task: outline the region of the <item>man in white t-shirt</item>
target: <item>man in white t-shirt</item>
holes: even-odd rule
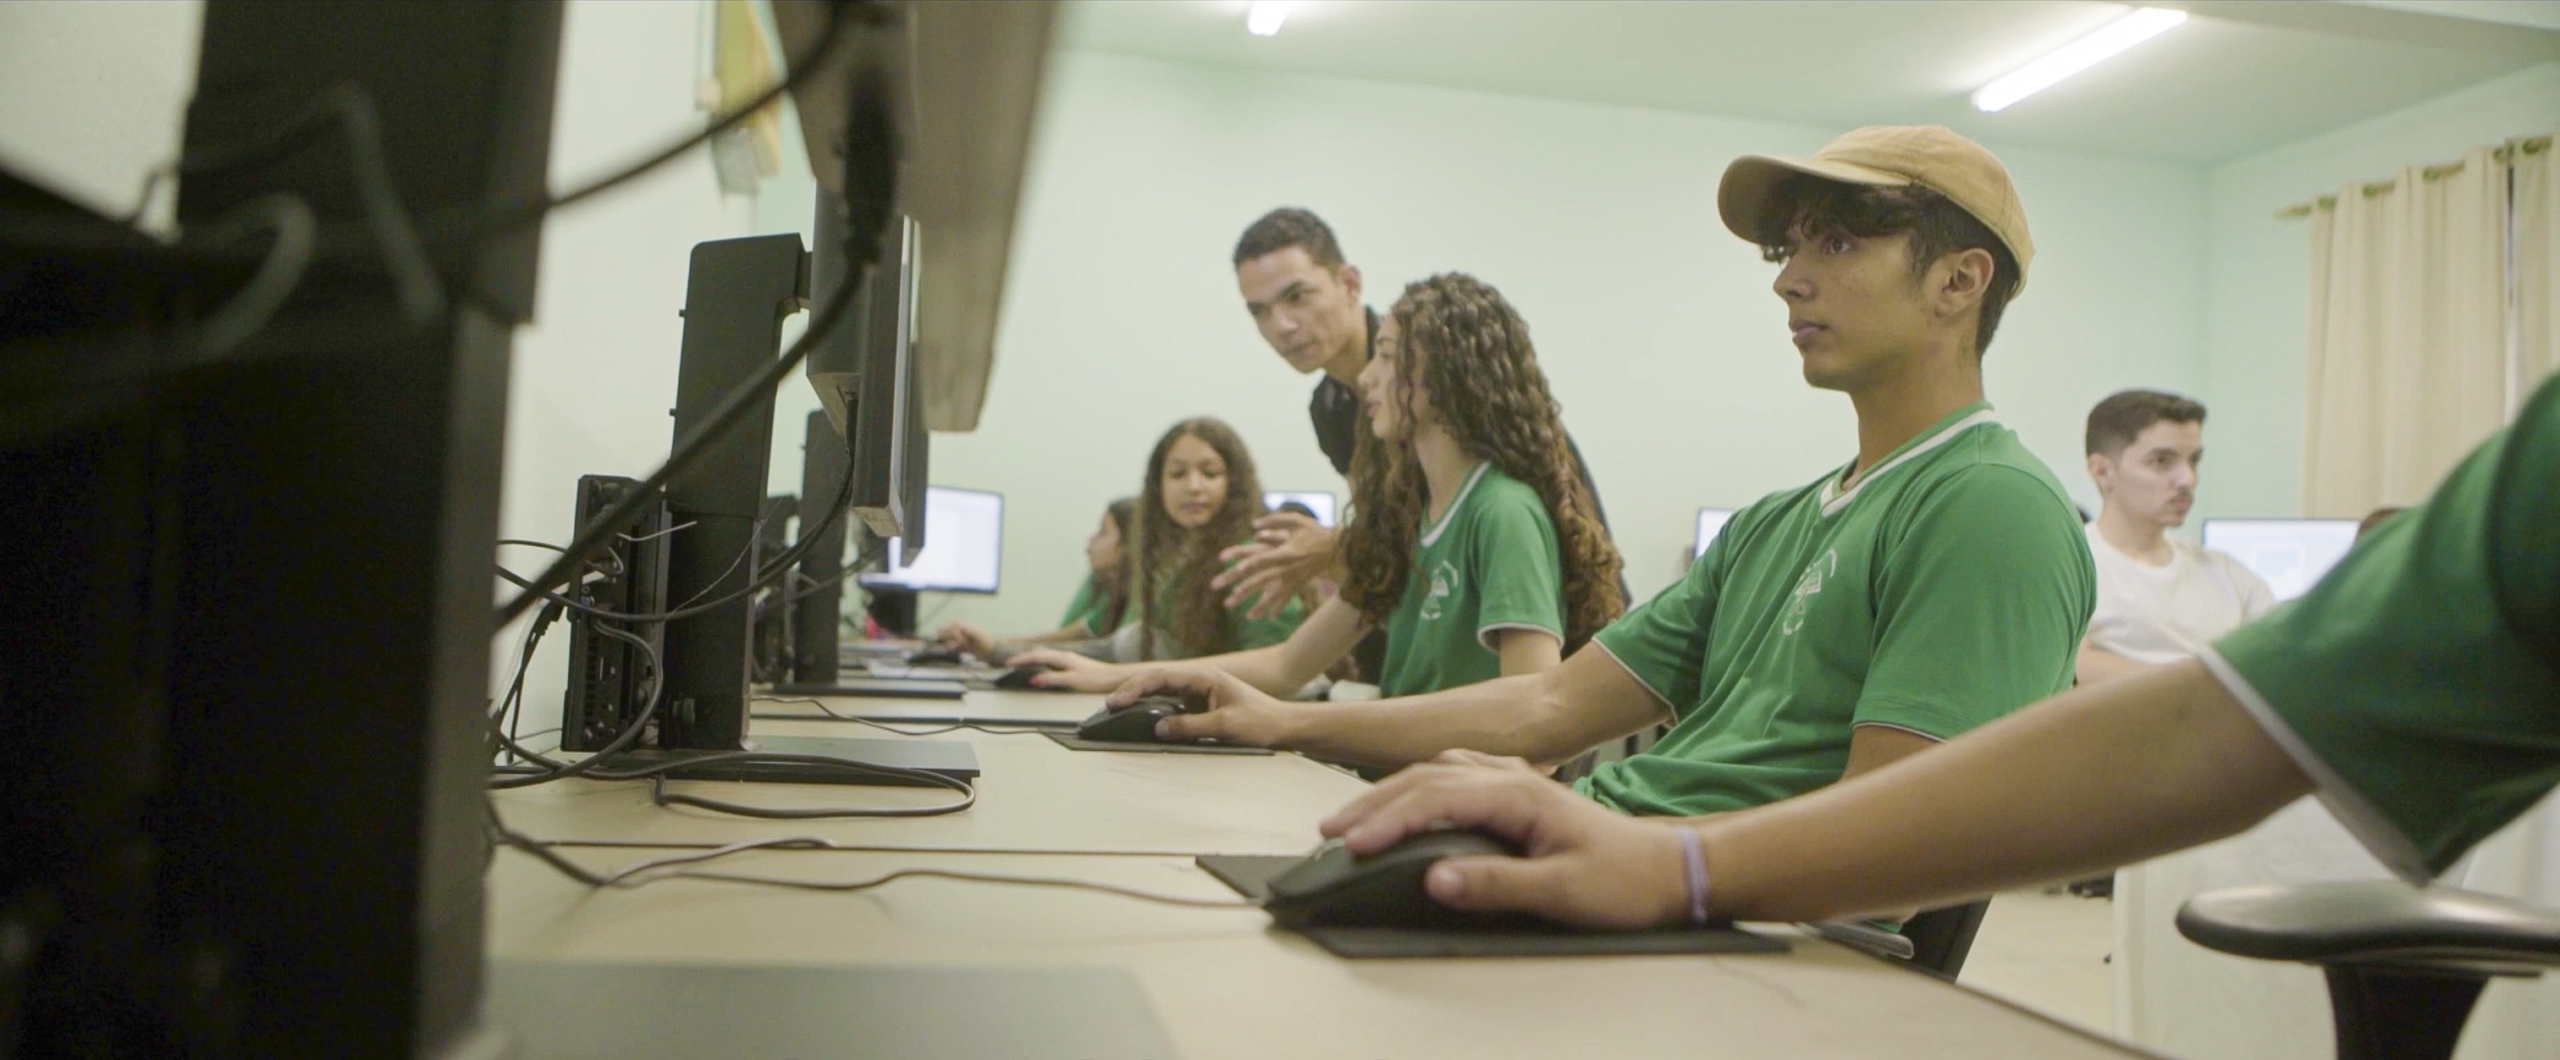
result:
[[[2215,639],[2265,612],[2276,602],[2266,584],[2232,557],[2165,532],[2182,524],[2192,504],[2202,458],[2205,408],[2193,400],[2158,391],[2126,390],[2104,399],[2089,414],[2086,435],[2087,467],[2103,500],[2100,514],[2085,528],[2097,575],[2097,604],[2078,655],[2077,678],[2085,685],[2152,666],[2194,657]]]

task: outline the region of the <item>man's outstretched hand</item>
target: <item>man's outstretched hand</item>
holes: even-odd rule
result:
[[[1304,514],[1290,512],[1269,514],[1256,521],[1253,541],[1223,550],[1220,560],[1233,564],[1212,580],[1212,587],[1227,591],[1226,605],[1232,609],[1250,598],[1254,601],[1247,617],[1261,620],[1277,613],[1308,583],[1324,574],[1333,565],[1336,534]]]

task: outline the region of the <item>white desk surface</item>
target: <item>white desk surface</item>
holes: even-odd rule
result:
[[[1102,694],[971,690],[961,700],[843,696],[805,697],[758,691],[750,704],[749,732],[761,732],[779,719],[752,716],[771,713],[818,714],[827,712],[882,718],[944,718],[956,716],[994,721],[1080,721],[1102,707]],[[815,698],[822,706],[800,701]]]
[[[492,959],[611,963],[1122,968],[1133,974],[1180,1055],[1196,1058],[1406,1057],[1626,1057],[1967,1060],[1983,1057],[2092,1058],[2144,1055],[1964,989],[1810,938],[1799,938],[1791,955],[1344,961],[1269,925],[1258,909],[1184,909],[1083,891],[911,878],[859,893],[810,892],[678,879],[631,890],[592,892],[520,852],[502,849],[490,874],[488,952]],[[702,867],[743,874],[849,881],[913,866],[1078,878],[1171,894],[1224,899],[1232,894],[1185,859],[899,852],[750,852]],[[648,851],[586,848],[562,852],[585,866],[609,870],[653,855]]]
[[[1316,824],[1368,788],[1357,778],[1295,755],[1250,756],[1068,751],[1042,735],[993,735],[965,730],[935,737],[973,743],[982,769],[976,805],[964,812],[932,817],[880,819],[759,820],[692,808],[654,806],[646,781],[598,782],[571,780],[494,794],[509,827],[552,842],[707,847],[769,836],[814,835],[847,845],[908,850],[1174,855],[1303,853],[1318,843]],[[678,781],[668,789],[753,805],[782,808],[928,806],[950,801],[957,793],[937,788]],[[900,739],[877,730],[833,722],[766,722],[754,726],[763,735],[809,735]]]

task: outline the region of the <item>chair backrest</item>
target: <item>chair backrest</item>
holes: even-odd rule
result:
[[[1991,899],[1986,897],[1972,902],[1925,911],[1914,915],[1903,922],[1901,932],[1913,944],[1912,966],[1951,981],[1957,978],[1987,912]]]

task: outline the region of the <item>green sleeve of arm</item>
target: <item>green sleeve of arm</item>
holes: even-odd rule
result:
[[[1095,582],[1092,574],[1088,573],[1071,600],[1059,624],[1061,628],[1069,626],[1079,626],[1092,635],[1100,636],[1109,631],[1095,629],[1098,605]]]
[[[1739,536],[1730,525],[1709,546],[1684,577],[1599,632],[1593,639],[1593,647],[1606,651],[1676,715],[1684,715],[1698,705],[1702,695],[1702,676],[1709,634],[1729,558],[1728,543]]]
[[[2560,784],[2560,379],[2543,386],[2507,433],[2493,437],[2453,470],[2428,503],[2393,517],[2367,536],[2309,592],[2218,641],[2205,662],[2316,783],[2334,813],[2385,862],[2414,880],[2431,877]]]
[[[1564,621],[1557,535],[1542,505],[1530,494],[1526,499],[1510,498],[1508,503],[1491,506],[1470,526],[1470,582],[1479,588],[1478,640],[1489,650],[1498,650],[1491,636],[1498,629],[1538,629],[1563,639]]]
[[[1892,556],[1880,566],[1875,592],[1876,642],[1852,724],[1884,724],[1945,740],[2069,687],[2077,648],[2094,606],[2096,577],[2084,534],[2066,503],[2042,478],[2017,468],[1987,464],[1950,479],[1916,499],[1902,533],[1885,541]]]

